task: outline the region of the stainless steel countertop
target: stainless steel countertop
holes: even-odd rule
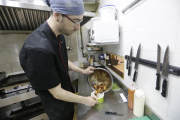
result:
[[[100,104],[96,104],[95,106],[91,107],[87,106],[83,104],[77,104],[78,109],[77,114],[78,114],[77,119],[78,120],[125,120],[129,119],[136,118],[133,114],[133,110],[130,110],[127,105],[127,103],[119,103],[116,99],[114,95],[112,90],[108,91],[110,92],[105,93],[104,100],[104,102]],[[78,94],[84,96],[90,96],[91,92],[93,91],[90,87],[87,81],[87,75],[79,74],[78,87]],[[105,111],[116,112],[119,114],[123,114],[125,116],[123,116],[105,115]]]

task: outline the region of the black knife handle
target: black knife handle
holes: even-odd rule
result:
[[[128,76],[132,75],[131,74],[131,66],[129,66],[128,71]]]
[[[133,80],[135,83],[137,75],[136,69],[134,73]]]
[[[110,112],[106,111],[105,114],[110,115],[116,115],[118,113],[116,112]]]
[[[105,114],[108,115],[114,115],[121,116],[125,116],[122,114],[117,114],[117,112],[111,112],[105,111]]]
[[[128,59],[127,57],[126,69],[128,69]]]
[[[157,75],[156,85],[155,89],[158,90],[160,89],[160,74],[159,73],[155,74]]]
[[[164,79],[162,87],[162,91],[161,95],[164,97],[166,97],[166,93],[167,85],[167,81]]]

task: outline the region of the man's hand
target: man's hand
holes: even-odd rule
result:
[[[87,69],[83,70],[83,74],[89,74],[94,73],[94,69],[96,68],[89,66]]]
[[[83,104],[87,105],[88,106],[93,106],[98,103],[97,99],[91,96],[87,97],[85,97]]]

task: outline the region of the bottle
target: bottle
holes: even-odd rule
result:
[[[94,65],[95,57],[94,55],[90,55],[90,61],[89,59],[90,66],[93,66]]]
[[[132,84],[128,89],[128,107],[131,109],[133,109],[134,99],[134,93],[137,88],[138,87],[134,84]]]
[[[137,89],[136,91],[135,89],[134,98],[134,105],[133,114],[137,117],[142,117],[144,114],[144,109],[145,99],[145,95],[144,91],[140,90],[142,89]]]

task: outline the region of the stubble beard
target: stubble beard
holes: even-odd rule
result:
[[[66,29],[66,27],[64,22],[63,19],[60,23],[59,30],[59,32],[64,34],[65,35],[69,36],[72,35],[73,32]],[[77,30],[72,30],[75,31]]]

